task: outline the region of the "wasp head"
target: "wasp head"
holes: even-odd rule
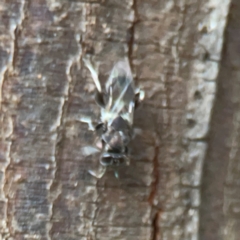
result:
[[[106,166],[110,166],[114,167],[122,165],[127,165],[129,164],[129,160],[126,154],[120,153],[108,152],[104,152],[101,156],[100,161],[101,165]]]
[[[105,166],[110,166],[108,165],[116,166],[120,165],[127,164],[128,160],[127,153],[128,155],[128,150],[127,146],[131,138],[131,136],[129,136],[128,132],[123,130],[121,131],[117,131],[113,128],[110,127],[102,136],[103,150],[103,152],[101,156],[100,163]]]

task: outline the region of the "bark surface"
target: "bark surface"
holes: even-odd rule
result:
[[[109,240],[113,239],[140,240],[237,240],[240,235],[239,149],[240,145],[240,98],[239,71],[240,67],[239,42],[240,2],[234,0],[210,0],[120,0],[86,0],[80,1],[58,0],[3,0],[0,4],[0,215],[0,239],[19,240],[26,239],[57,240]],[[80,120],[82,116],[98,117],[99,110],[94,101],[94,85],[89,72],[84,65],[82,59],[89,54],[99,70],[99,76],[103,86],[114,63],[124,57],[128,57],[136,82],[146,91],[146,97],[140,109],[136,111],[135,126],[141,129],[141,135],[131,143],[132,160],[130,166],[119,170],[120,180],[116,179],[111,169],[99,181],[87,172],[96,166],[95,157],[86,157],[80,152],[82,147],[93,143],[94,136]]]

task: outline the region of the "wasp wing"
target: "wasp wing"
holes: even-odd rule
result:
[[[106,119],[109,123],[118,116],[120,115],[127,121],[132,124],[133,120],[133,112],[134,108],[135,92],[133,79],[129,63],[126,59],[125,61],[120,61],[116,63],[112,70],[108,80],[106,84],[106,91],[109,98],[106,107],[104,111],[105,121]]]
[[[86,66],[89,70],[91,74],[93,80],[95,84],[98,91],[99,92],[101,93],[102,91],[100,82],[98,78],[98,74],[97,72],[92,65],[92,64],[89,59],[87,59],[83,58],[83,60]]]

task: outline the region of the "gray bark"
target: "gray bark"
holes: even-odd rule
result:
[[[240,143],[239,74],[239,24],[240,2],[233,0],[230,8],[230,0],[158,0],[93,0],[79,1],[57,0],[5,0],[0,3],[0,125],[0,239],[18,240],[23,239],[109,240],[114,239],[141,240],[204,240],[239,239],[239,160],[238,155]],[[87,173],[94,166],[97,159],[84,157],[80,150],[83,146],[92,144],[94,136],[79,119],[83,116],[97,117],[99,112],[93,97],[94,86],[91,77],[81,59],[89,54],[97,67],[103,85],[115,61],[128,56],[136,81],[147,93],[142,107],[136,112],[135,126],[142,129],[142,134],[130,144],[133,155],[130,166],[119,170],[120,180],[115,179],[112,171],[108,171],[99,181]],[[225,42],[222,50],[226,22]]]

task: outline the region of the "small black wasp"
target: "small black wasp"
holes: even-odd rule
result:
[[[83,148],[83,154],[88,155],[99,152],[101,153],[100,162],[101,169],[97,172],[90,170],[89,173],[98,178],[100,178],[104,175],[107,166],[115,167],[115,175],[118,179],[118,172],[116,167],[122,165],[129,165],[130,162],[128,152],[128,145],[133,136],[133,126],[134,110],[144,98],[144,92],[138,88],[135,87],[132,74],[129,63],[127,59],[120,61],[115,64],[105,85],[105,89],[102,89],[100,82],[98,78],[98,74],[88,59],[84,59],[85,65],[89,70],[96,86],[95,99],[96,103],[101,109],[101,114],[99,122],[94,127],[90,118],[81,118],[81,121],[89,124],[91,130],[94,130],[97,136],[96,147],[88,146]]]

